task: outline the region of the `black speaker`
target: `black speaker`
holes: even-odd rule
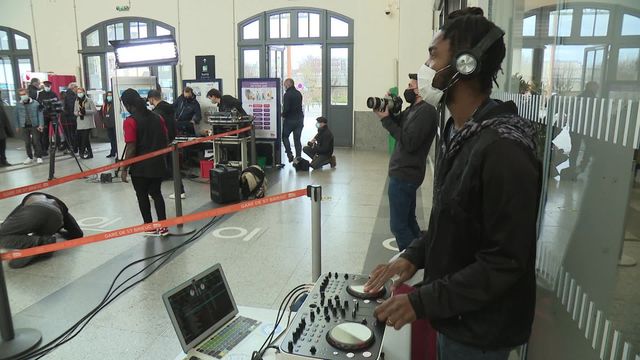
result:
[[[219,204],[236,202],[240,202],[239,170],[235,168],[218,165],[217,167],[210,170],[210,192],[211,200]]]

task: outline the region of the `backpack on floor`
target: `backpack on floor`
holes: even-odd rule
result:
[[[257,198],[261,198],[265,196],[266,190],[266,180],[264,171],[257,165],[253,165],[243,170],[240,176],[240,186],[243,199]]]
[[[309,171],[310,165],[309,161],[301,157],[297,157],[293,162],[293,166],[296,170],[297,171]]]

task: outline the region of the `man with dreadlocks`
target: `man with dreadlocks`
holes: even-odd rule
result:
[[[418,71],[418,85],[421,97],[441,110],[446,106],[452,115],[443,128],[437,160],[433,201],[428,230],[423,236],[415,240],[398,259],[376,268],[365,287],[366,291],[375,291],[396,274],[394,288],[414,275],[418,268],[425,268],[424,280],[413,293],[393,296],[377,308],[375,313],[378,319],[397,329],[417,319],[428,319],[438,332],[437,348],[439,360],[508,359],[510,350],[526,342],[530,336],[535,304],[536,223],[541,184],[541,165],[536,156],[533,124],[518,115],[514,102],[501,102],[490,98],[491,89],[505,55],[505,47],[502,30],[484,17],[481,8],[468,8],[453,14],[433,39],[427,62]]]

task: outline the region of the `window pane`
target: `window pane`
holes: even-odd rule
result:
[[[10,105],[15,105],[15,90],[14,77],[11,64],[10,58],[6,57],[0,57],[0,88],[2,97],[1,100],[3,104]]]
[[[256,78],[260,77],[260,69],[259,54],[259,50],[243,50],[243,78]]]
[[[348,87],[331,87],[331,105],[348,105]]]
[[[0,31],[0,50],[9,50],[9,40],[7,32],[3,31]]]
[[[302,38],[306,38],[309,37],[309,13],[298,13],[298,37]]]
[[[163,66],[158,66],[157,76],[158,82],[161,88],[162,99],[172,104],[173,100],[173,87],[174,89],[172,66],[167,65]]]
[[[250,39],[259,39],[260,35],[259,26],[259,20],[257,20],[243,27],[243,39],[247,40]]]
[[[318,14],[311,13],[309,16],[310,21],[309,32],[309,37],[320,37],[320,15]]]
[[[21,50],[28,50],[29,48],[29,41],[24,37],[17,34],[15,34],[16,49]]]
[[[133,39],[138,39],[139,37],[139,23],[137,22],[131,22],[130,25],[130,38]]]
[[[617,80],[625,80],[634,81],[638,79],[638,68],[640,64],[640,48],[621,48],[619,51],[618,65],[617,70]]]
[[[633,15],[624,14],[623,18],[621,35],[625,36],[634,35],[640,35],[640,17],[632,16]]]
[[[582,21],[581,26],[581,31],[580,35],[585,37],[594,36],[606,36],[609,19],[609,11],[600,9],[583,9]]]
[[[280,14],[280,37],[283,38],[289,38],[290,36],[290,14],[288,13],[283,13],[285,14]]]
[[[124,25],[123,23],[119,23],[117,24],[116,25],[116,40],[123,40],[124,38]]]
[[[171,34],[170,30],[169,30],[165,28],[160,26],[156,26],[156,36],[170,35]]]
[[[86,61],[87,67],[88,89],[103,89],[102,76],[102,67],[101,60],[100,56],[88,56]]]
[[[148,37],[147,24],[145,23],[139,23],[139,38],[146,38]]]
[[[114,40],[123,40],[124,38],[124,27],[123,23],[117,23],[119,24],[115,24],[107,25],[107,37],[109,41]]]
[[[571,35],[573,9],[564,9],[557,11],[551,11],[550,14],[548,34],[550,36],[555,36],[566,37]],[[556,32],[556,26],[557,28],[557,35]]]
[[[32,71],[32,69],[31,60],[29,59],[21,58],[23,59],[18,59],[18,68],[20,76],[20,79],[23,79],[25,77],[26,73]]]
[[[269,33],[269,37],[272,38],[280,38],[280,21],[279,15],[271,15],[269,19],[269,29],[270,29]]]
[[[536,26],[536,15],[534,15],[523,19],[523,30],[522,35],[525,36],[535,36]]]
[[[95,30],[87,35],[86,38],[86,45],[89,46],[100,46],[99,31],[100,30]]]
[[[341,20],[332,17],[331,20],[330,24],[331,28],[331,37],[347,37],[349,34],[349,28],[347,23]]]
[[[346,105],[348,102],[347,93],[348,95],[348,48],[331,48],[330,55],[330,61],[331,67],[330,71],[331,91],[331,105]]]

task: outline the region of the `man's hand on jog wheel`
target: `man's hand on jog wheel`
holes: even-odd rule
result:
[[[399,258],[387,264],[377,266],[370,275],[369,279],[365,285],[364,290],[368,292],[376,291],[384,286],[385,283],[397,274],[398,278],[394,280],[390,290],[394,293],[398,286],[402,284],[414,275],[417,269],[411,262],[403,258]],[[390,297],[375,309],[374,315],[379,321],[384,322],[389,326],[394,327],[397,331],[405,325],[415,321],[417,317],[410,302],[407,294],[403,294]]]

